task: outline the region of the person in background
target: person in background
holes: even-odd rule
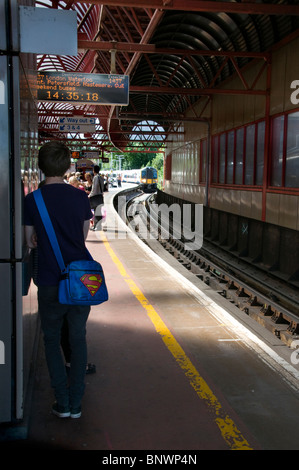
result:
[[[109,182],[108,175],[103,175],[105,174],[101,175],[103,179],[104,183],[104,192],[110,191],[109,190]]]
[[[61,418],[79,418],[81,414],[81,404],[84,393],[87,358],[86,331],[86,324],[90,310],[90,306],[61,305],[58,300],[58,286],[61,274],[57,261],[35,203],[33,191],[25,197],[24,210],[24,220],[26,241],[29,248],[38,248],[38,265],[36,282],[38,287],[38,306],[45,347],[46,358],[52,385],[56,400],[52,407],[52,413]],[[65,184],[63,178],[70,165],[70,151],[62,142],[51,141],[40,148],[38,159],[39,168],[45,175],[45,183],[40,189],[54,227],[63,258],[66,264],[77,259],[88,259],[85,243],[92,215],[88,198],[85,191],[79,191],[70,184]],[[69,384],[60,345],[62,325],[65,315],[68,323],[71,352],[71,363]]]
[[[90,205],[93,210],[94,208],[94,220],[93,227],[91,227],[91,230],[98,230],[100,227],[100,222],[102,218],[101,209],[103,205],[104,201],[103,195],[104,189],[104,182],[103,178],[99,175],[100,168],[98,165],[94,165],[93,172],[94,176],[93,179],[91,192],[88,196],[90,200]]]
[[[90,172],[86,172],[85,174],[85,178],[86,182],[84,183],[85,187],[85,190],[87,194],[91,194],[90,193],[92,189],[92,174]]]
[[[69,184],[73,186],[78,189],[84,190],[85,192],[85,188],[83,184],[78,180],[76,176],[71,176],[69,179]]]

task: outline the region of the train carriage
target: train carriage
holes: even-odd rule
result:
[[[157,187],[158,177],[158,173],[156,169],[152,167],[144,167],[144,168],[136,170],[135,169],[131,170],[122,170],[122,181],[126,183],[133,183],[140,184],[142,191],[156,191]]]
[[[158,173],[156,169],[152,167],[146,167],[140,170],[141,180],[141,185],[143,190],[147,192],[156,191],[157,187],[158,177]]]

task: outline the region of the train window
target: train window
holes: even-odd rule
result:
[[[235,184],[243,184],[243,171],[244,149],[244,128],[241,128],[237,130],[236,135],[236,159],[235,178]]]
[[[265,120],[260,122],[249,124],[245,126],[225,132],[219,135],[213,136],[212,143],[212,179],[213,183],[245,185],[263,185],[263,179],[264,156],[265,136]]]
[[[286,187],[299,187],[299,177],[298,173],[299,161],[299,112],[288,114],[287,129],[287,136],[286,159],[285,184]]]
[[[271,184],[274,186],[282,186],[282,172],[283,154],[284,132],[284,115],[277,117],[273,119],[272,126],[272,165]]]
[[[217,183],[218,181],[218,164],[219,144],[219,136],[214,136],[212,142],[212,158],[213,172],[212,179],[213,183]]]
[[[265,142],[265,121],[262,121],[258,123],[257,130],[257,144],[256,165],[256,182],[255,180],[256,185],[262,185],[263,183],[264,160]]]
[[[225,181],[229,184],[233,184],[234,182],[234,161],[235,157],[234,153],[235,147],[235,132],[231,130],[228,134],[227,141],[227,181]]]
[[[245,184],[248,185],[252,185],[254,184],[254,180],[255,146],[255,124],[246,127],[246,141],[245,174]]]
[[[171,180],[172,174],[172,155],[170,154],[166,156],[165,165],[165,180]]]
[[[200,182],[205,182],[206,180],[206,170],[207,150],[207,139],[203,139],[202,141],[201,139],[200,154],[200,172],[199,179],[200,177]]]
[[[220,142],[219,161],[219,183],[225,183],[226,165],[226,133],[220,135]]]

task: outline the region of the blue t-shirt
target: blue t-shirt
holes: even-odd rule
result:
[[[85,192],[70,185],[66,184],[48,184],[41,188],[42,195],[54,228],[60,248],[65,264],[81,259],[88,259],[86,251],[83,229],[84,221],[92,218],[89,200]],[[37,286],[51,286],[59,284],[60,274],[60,269],[50,243],[34,199],[33,193],[29,193],[25,198],[24,211],[24,224],[35,227],[38,245],[38,263]]]

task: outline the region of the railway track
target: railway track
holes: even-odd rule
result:
[[[293,342],[299,339],[299,303],[298,292],[291,285],[265,273],[245,261],[235,258],[223,250],[205,241],[200,249],[190,250],[186,248],[187,239],[180,234],[188,232],[173,223],[169,228],[169,216],[167,212],[167,220],[154,202],[154,195],[145,194],[136,188],[127,194],[126,206],[123,210],[123,215],[131,229],[153,248],[148,241],[151,236],[157,240],[167,252],[176,258],[181,265],[194,275],[194,279],[198,279],[207,284],[229,302],[236,306],[247,315],[257,321],[289,347],[295,347]]]

